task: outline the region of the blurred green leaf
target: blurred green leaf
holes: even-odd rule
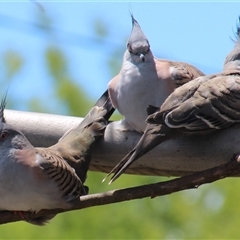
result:
[[[21,56],[19,54],[12,50],[8,50],[3,53],[3,62],[6,74],[6,78],[9,79],[11,79],[14,75],[18,73],[18,72],[21,68],[23,64],[23,60]]]
[[[85,116],[93,104],[91,99],[87,99],[87,97],[83,91],[80,85],[76,84],[68,70],[68,64],[63,53],[55,47],[50,47],[46,50],[47,68],[53,79],[55,96],[57,98],[61,101],[65,103],[67,109],[69,114],[72,114],[78,116]]]
[[[103,21],[105,20],[98,18],[96,20],[95,18],[93,24],[93,28],[95,35],[99,38],[103,38],[107,37],[109,33],[106,22]]]

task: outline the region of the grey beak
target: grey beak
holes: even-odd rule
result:
[[[143,63],[145,60],[145,56],[142,52],[139,56]]]

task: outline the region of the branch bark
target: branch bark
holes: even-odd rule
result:
[[[103,205],[125,201],[136,199],[139,199],[147,197],[152,197],[161,196],[184,190],[189,189],[196,188],[204,184],[211,183],[218,180],[234,175],[239,174],[240,168],[240,156],[236,156],[232,158],[232,160],[219,166],[196,173],[190,175],[167,181],[124,189],[120,189],[111,191],[83,196],[79,200],[73,201],[73,207],[70,209],[65,209],[42,210],[35,214],[34,217],[39,217],[44,216],[50,214],[57,214],[63,212],[82,209],[90,207]],[[22,220],[19,216],[12,212],[4,211],[0,213],[0,224],[6,224],[4,223],[14,222]]]

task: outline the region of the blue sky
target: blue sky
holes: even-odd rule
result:
[[[90,98],[97,99],[106,88],[109,80],[113,77],[108,68],[106,62],[110,54],[117,48],[124,46],[131,31],[131,21],[129,13],[129,7],[149,40],[153,52],[156,57],[188,62],[194,65],[207,74],[220,72],[225,58],[234,45],[233,41],[236,25],[240,11],[240,2],[114,2],[46,1],[39,1],[46,13],[51,18],[53,27],[59,30],[56,44],[61,47],[66,55],[73,77],[83,86]],[[50,41],[46,34],[37,32],[28,24],[24,25],[23,20],[29,22],[36,22],[36,15],[40,10],[36,5],[29,1],[0,1],[0,55],[9,49],[19,52],[23,57],[26,63],[23,69],[13,80],[10,86],[10,91],[19,101],[28,99],[34,96],[44,100],[48,95],[50,78],[44,69],[42,52]],[[110,31],[103,46],[92,40],[94,35],[93,28],[94,19],[101,19]],[[19,110],[26,110],[23,105],[19,104]],[[124,51],[118,57],[121,61]]]

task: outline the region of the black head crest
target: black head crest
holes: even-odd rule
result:
[[[240,14],[238,17],[238,20],[236,24],[236,31],[234,31],[235,40],[232,38],[231,38],[235,43],[239,41],[240,37]]]
[[[144,37],[145,39],[146,37],[142,31],[140,26],[138,22],[134,17],[132,12],[130,10],[130,14],[132,22],[132,30],[135,28],[139,29],[136,31],[140,31],[141,33]]]
[[[2,99],[0,107],[0,121],[3,123],[5,123],[4,112],[4,108],[5,110],[6,105],[7,91]]]
[[[238,68],[240,57],[240,16],[238,16],[238,20],[236,26],[236,32],[234,32],[235,38],[236,39],[231,38],[232,41],[234,41],[235,45],[231,52],[227,55],[225,60],[224,65],[225,71],[227,67],[228,69],[230,65],[233,66],[233,62]]]
[[[137,21],[134,17],[132,11],[129,11],[132,21],[132,26],[133,28],[136,23],[140,28],[140,26]]]
[[[238,41],[240,38],[240,16],[238,16],[238,21],[236,25],[236,28],[237,30],[235,34]]]
[[[143,32],[139,24],[130,11],[130,14],[132,22],[132,31],[128,40],[127,47],[130,53],[141,56],[146,54],[149,50],[150,49],[150,45],[147,38]]]

